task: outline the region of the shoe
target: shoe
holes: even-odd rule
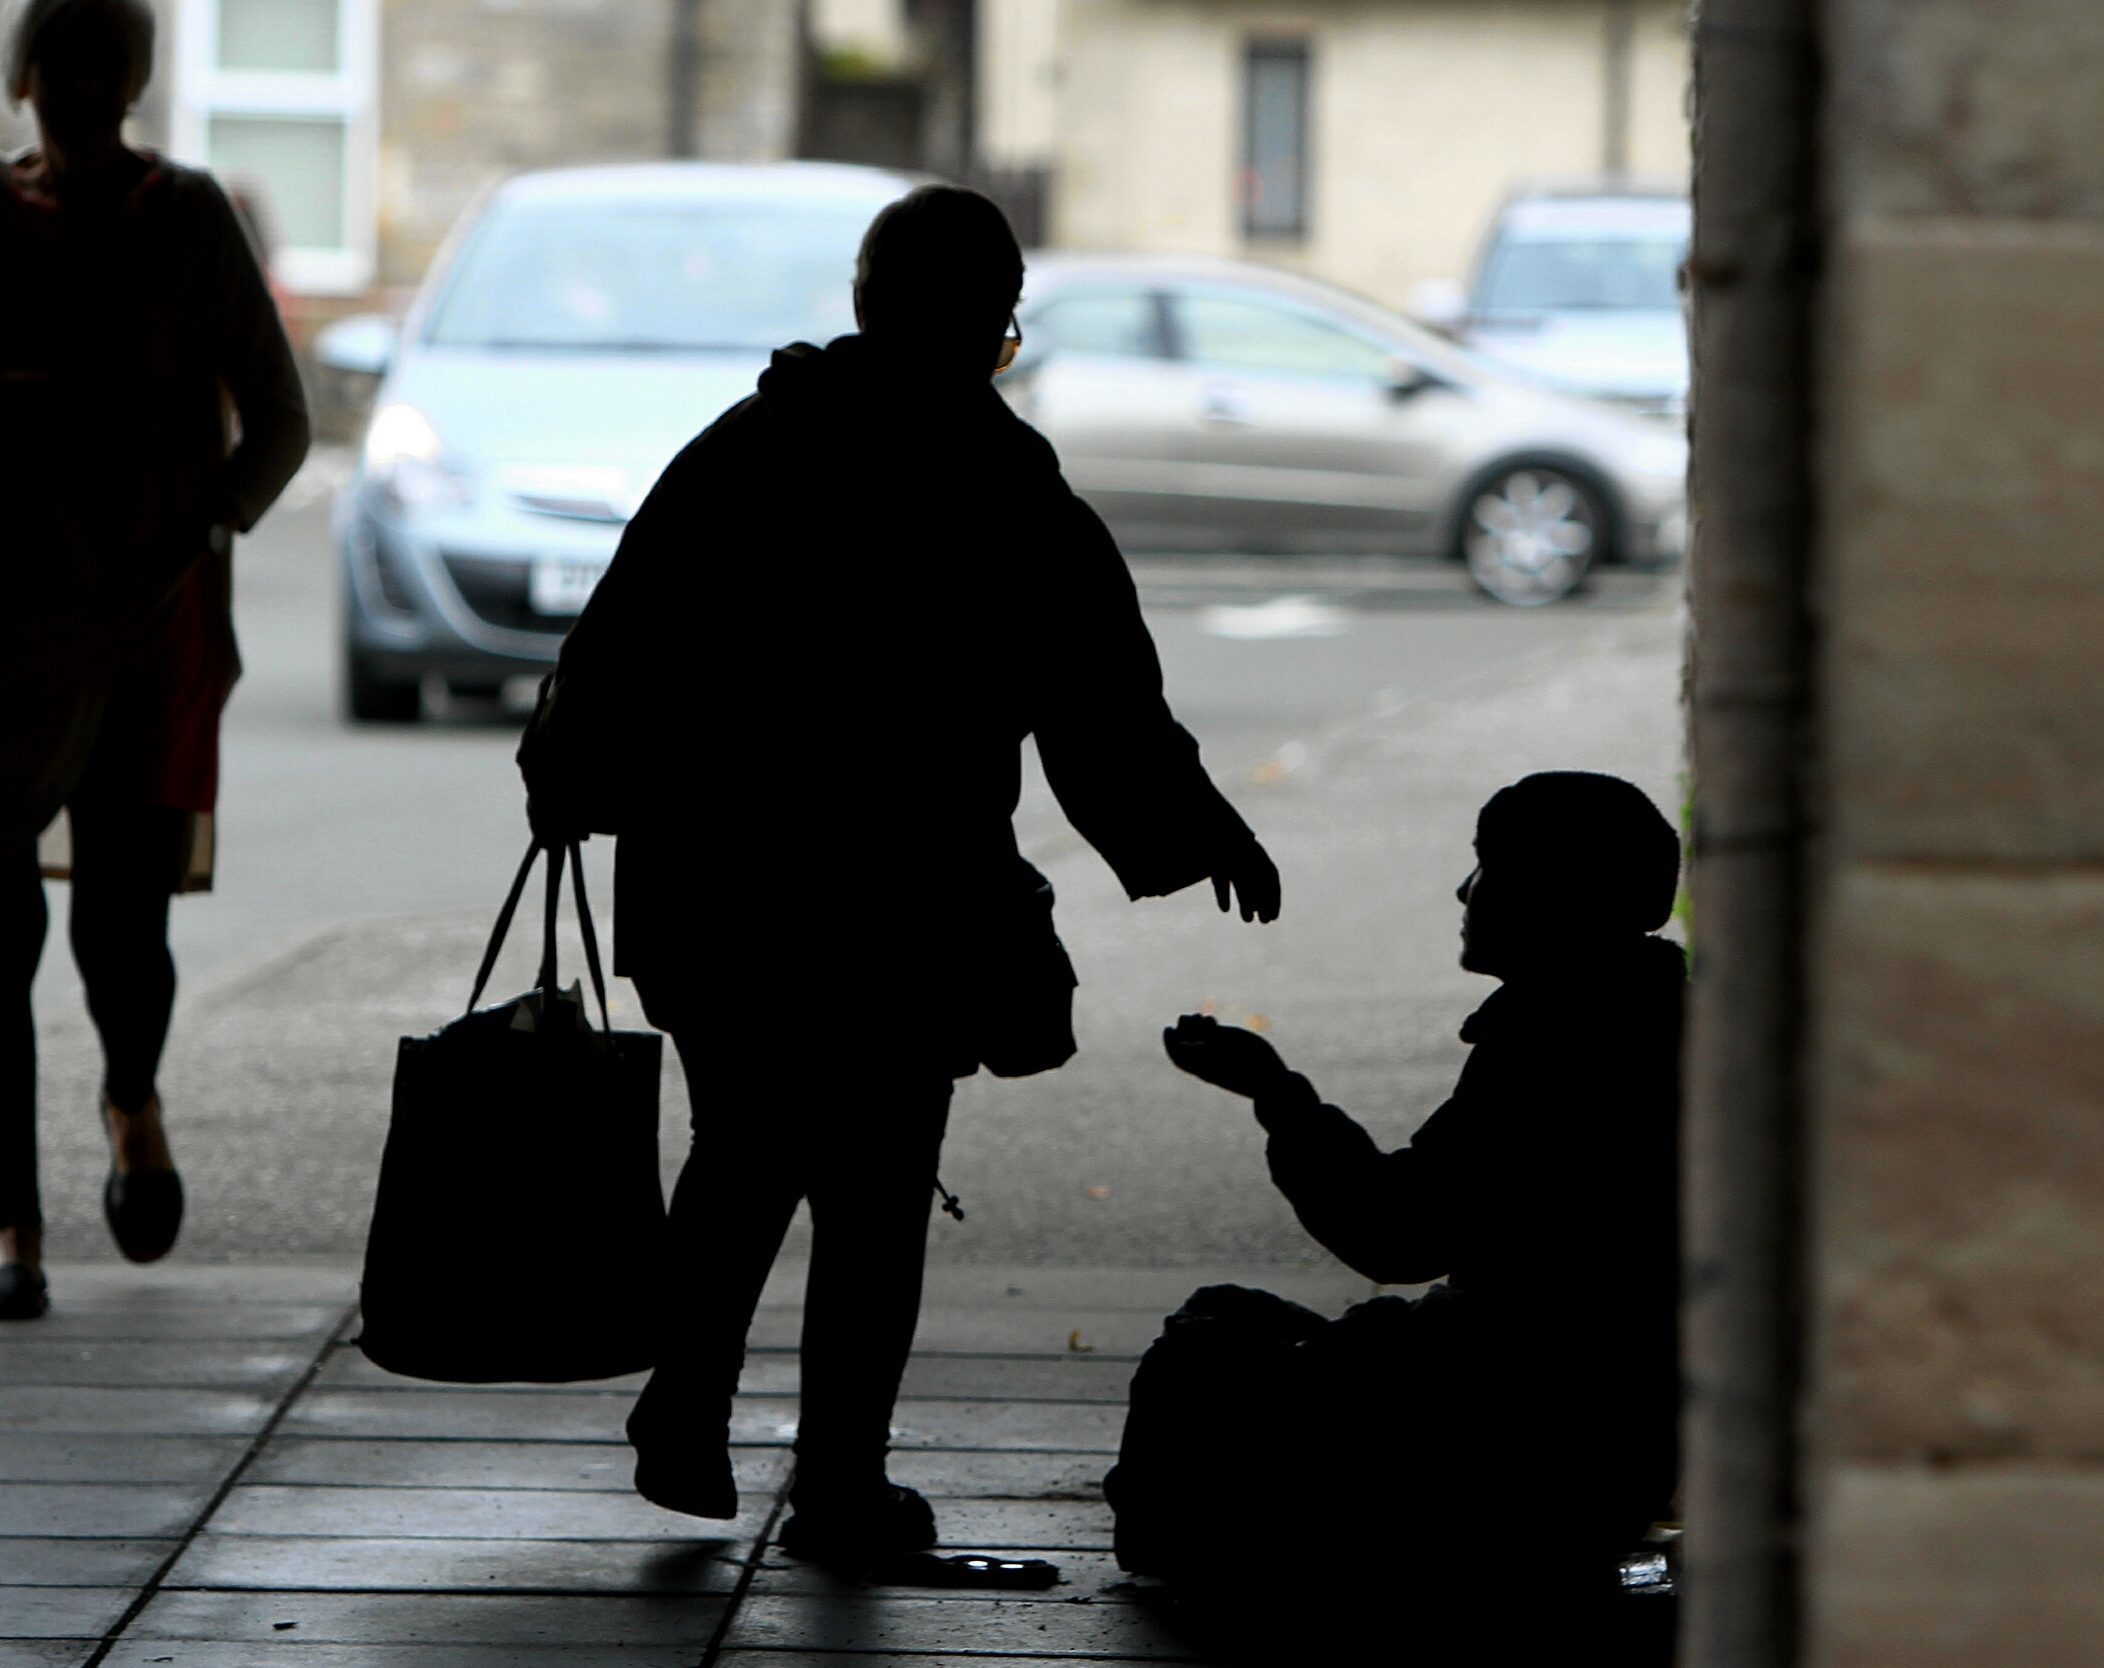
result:
[[[839,1567],[862,1568],[896,1556],[928,1550],[937,1543],[934,1515],[926,1500],[915,1490],[886,1482],[873,1491],[834,1495],[792,1490],[791,1501],[797,1510],[781,1530],[779,1541],[784,1551],[807,1561]]]
[[[706,1519],[730,1519],[738,1516],[739,1500],[728,1452],[720,1447],[710,1452],[689,1447],[639,1451],[634,1474],[635,1491],[651,1503],[669,1510]]]
[[[20,1264],[0,1265],[0,1321],[36,1319],[45,1314],[49,1306],[48,1282],[42,1272]]]
[[[174,1169],[119,1172],[113,1167],[106,1181],[104,1196],[105,1216],[118,1247],[128,1261],[148,1264],[166,1255],[177,1239],[183,1217],[184,1197],[180,1176]]]

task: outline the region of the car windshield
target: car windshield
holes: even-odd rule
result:
[[[1573,310],[1669,310],[1678,308],[1677,271],[1685,251],[1684,238],[1573,238],[1565,239],[1504,239],[1496,246],[1485,269],[1474,310],[1483,313],[1538,312]]]
[[[857,247],[875,208],[867,203],[773,205],[562,201],[499,204],[473,232],[443,293],[425,339],[434,345],[494,349],[655,352],[772,348],[796,339],[823,341],[853,329],[851,286]]]

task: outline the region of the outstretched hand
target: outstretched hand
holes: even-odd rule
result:
[[[1220,911],[1229,911],[1231,894],[1239,906],[1242,920],[1268,923],[1278,918],[1281,902],[1280,873],[1260,843],[1252,838],[1238,843],[1214,869],[1211,878]]]
[[[1280,1055],[1264,1038],[1246,1029],[1221,1025],[1215,1018],[1188,1013],[1164,1033],[1164,1047],[1171,1061],[1183,1070],[1229,1092],[1254,1099],[1283,1087],[1291,1073]]]

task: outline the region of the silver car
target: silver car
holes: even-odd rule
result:
[[[1130,550],[1375,551],[1462,559],[1483,590],[1510,604],[1548,603],[1577,588],[1594,562],[1675,556],[1684,540],[1685,439],[1675,425],[1538,386],[1416,326],[1396,313],[1324,284],[1250,264],[1197,258],[1039,255],[1028,261],[1021,356],[997,386],[1055,444],[1069,478]]]
[[[316,354],[339,371],[383,371],[356,471],[338,500],[344,710],[355,721],[407,722],[419,717],[426,680],[441,678],[458,694],[493,693],[509,675],[544,671],[613,555],[623,526],[667,462],[692,436],[752,389],[772,349],[795,339],[822,341],[853,329],[851,289],[856,249],[872,216],[914,183],[892,172],[831,165],[653,164],[564,170],[514,177],[463,219],[425,279],[399,331],[375,318],[342,321],[322,334]]]

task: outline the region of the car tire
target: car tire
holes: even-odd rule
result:
[[[1602,493],[1576,472],[1557,464],[1518,460],[1487,471],[1464,495],[1457,518],[1457,550],[1475,584],[1488,595],[1511,606],[1539,606],[1559,601],[1581,588],[1595,561],[1605,558],[1611,519]]]
[[[405,725],[417,723],[422,715],[421,681],[389,679],[380,675],[363,655],[347,647],[343,657],[342,695],[345,718],[354,723]]]

